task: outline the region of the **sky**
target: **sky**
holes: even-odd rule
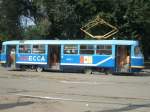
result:
[[[21,26],[24,28],[31,26],[32,26],[36,25],[34,21],[34,18],[33,17],[21,16],[20,19]]]

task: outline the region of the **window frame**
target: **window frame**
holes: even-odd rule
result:
[[[97,44],[96,47],[96,53],[95,51],[96,55],[112,55],[112,49],[114,47],[110,44],[111,45],[103,44]],[[99,46],[101,47],[98,47]],[[98,52],[99,52],[99,53],[98,54]],[[109,52],[110,52],[110,53],[109,54]]]
[[[63,54],[65,54],[65,55],[75,55],[78,54],[78,45],[77,44],[65,44],[65,45],[63,45]],[[69,49],[65,49],[66,46],[74,46],[74,47],[72,47],[72,49],[70,48]],[[67,50],[70,51],[68,53],[66,52]],[[75,51],[75,53],[73,53],[73,49]],[[70,53],[69,53],[70,52]]]
[[[79,54],[82,55],[94,55],[95,53],[95,45],[91,44],[80,44],[79,49]],[[81,48],[83,46],[86,48]],[[93,46],[92,47],[92,48],[89,47]],[[90,51],[90,52],[89,53],[89,51]]]
[[[32,51],[31,46],[31,44],[19,44],[18,49],[18,53],[23,54],[31,54],[32,53],[31,49]],[[30,46],[26,48],[28,49],[26,51],[30,50],[29,51],[31,52],[20,52],[20,46]],[[22,51],[24,51],[23,49]]]
[[[1,54],[4,54],[5,53],[6,45],[2,45]]]
[[[31,46],[31,52],[32,54],[45,54],[46,53],[46,45],[45,44],[34,44]],[[41,48],[36,48],[37,50],[33,50],[34,49],[33,47],[35,46],[38,46],[39,47],[39,46],[43,46]],[[42,51],[42,52],[39,52]],[[42,49],[42,50],[41,50]],[[36,52],[35,51],[36,51]],[[44,52],[43,52],[44,51]]]
[[[142,56],[141,48],[139,46],[135,46],[134,49],[134,55],[135,57],[139,57]],[[138,53],[136,53],[136,49],[138,49]]]

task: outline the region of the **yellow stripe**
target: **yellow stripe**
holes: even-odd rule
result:
[[[144,68],[144,66],[131,66],[131,68]]]

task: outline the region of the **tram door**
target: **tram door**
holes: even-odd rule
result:
[[[117,45],[116,48],[116,71],[119,72],[129,72],[130,70],[130,62],[131,58],[130,60],[131,54],[131,46],[127,45]]]
[[[8,67],[12,67],[15,68],[16,60],[16,45],[7,45],[6,50],[6,64]]]
[[[61,49],[60,45],[49,45],[48,48],[48,65],[50,69],[54,69],[55,71],[55,69],[58,70],[60,69],[60,47]]]

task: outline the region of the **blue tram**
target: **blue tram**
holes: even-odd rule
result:
[[[6,41],[2,43],[2,49],[0,59],[4,66],[13,66],[16,68],[25,68],[23,69],[30,68],[35,69],[39,72],[45,69],[57,70],[64,71],[83,71],[87,73],[91,73],[92,71],[109,72],[139,72],[144,66],[144,60],[143,55],[139,47],[139,45],[138,41],[128,40],[15,40],[11,41]]]

